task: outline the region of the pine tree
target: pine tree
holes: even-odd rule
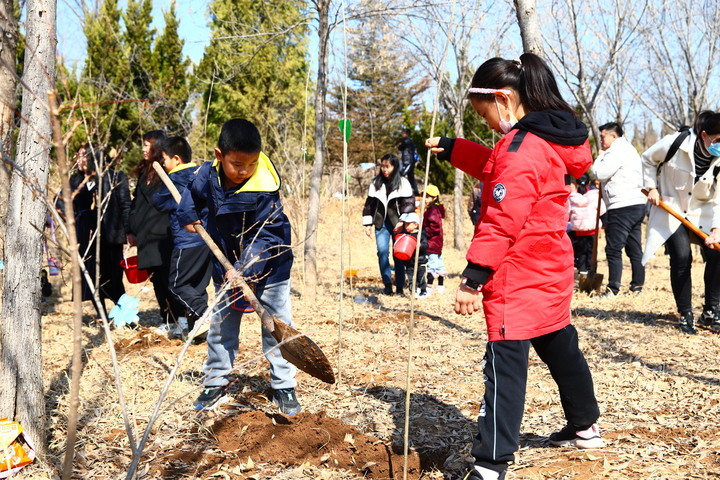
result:
[[[429,78],[417,78],[411,60],[396,46],[400,44],[388,22],[380,17],[369,17],[360,21],[359,25],[351,29],[351,50],[348,55],[349,66],[346,108],[348,117],[352,122],[352,138],[348,146],[348,153],[353,162],[374,162],[386,153],[397,153],[401,127],[413,127],[420,119],[421,109],[419,104],[414,103],[429,86]],[[329,161],[339,161],[342,157],[342,138],[336,128],[328,137]],[[342,85],[335,86],[329,106],[336,124],[343,114]]]
[[[186,110],[190,93],[187,75],[190,61],[183,56],[182,50],[184,42],[178,35],[179,22],[176,15],[176,4],[173,0],[169,10],[164,13],[165,27],[161,36],[157,38],[152,54],[152,62],[154,73],[152,84],[152,89],[157,107],[153,111],[152,115],[156,124],[165,127],[169,134],[185,135],[189,130],[189,116]]]
[[[214,0],[211,4],[211,39],[197,72],[198,90],[203,92],[202,112],[207,112],[207,118],[203,118],[207,147],[215,146],[222,122],[234,117],[248,118],[257,125],[263,136],[264,148],[268,153],[287,148],[288,141],[298,146],[304,119],[306,79],[309,67],[307,57],[308,27],[303,10],[304,2],[297,0],[270,2],[259,0]]]

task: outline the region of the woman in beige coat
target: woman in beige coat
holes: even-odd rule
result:
[[[644,186],[649,190],[648,199],[652,205],[643,263],[647,262],[664,243],[670,256],[671,284],[679,315],[678,326],[684,333],[696,334],[691,297],[691,274],[692,254],[691,243],[701,243],[706,264],[704,273],[705,301],[702,314],[698,323],[720,333],[720,251],[713,249],[713,245],[720,242],[720,196],[718,192],[718,178],[720,174],[720,113],[705,110],[697,116],[691,133],[679,132],[665,137],[642,154]],[[676,219],[657,206],[661,200],[688,219],[709,236],[704,243]],[[671,147],[680,134],[686,136],[673,156],[665,161]]]

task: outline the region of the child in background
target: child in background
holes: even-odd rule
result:
[[[261,305],[279,320],[292,326],[290,295],[290,271],[293,261],[291,245],[291,225],[283,210],[280,194],[281,179],[277,170],[268,157],[261,152],[261,136],[255,124],[243,119],[232,119],[223,124],[215,153],[216,161],[204,163],[197,171],[192,182],[184,192],[178,211],[179,222],[189,231],[194,231],[194,224],[201,224],[199,212],[208,207],[208,222],[215,225],[208,231],[229,260],[234,263],[235,269],[224,273],[219,262],[213,260],[213,276],[216,286],[241,274],[253,289]],[[240,324],[246,304],[237,309],[232,291],[225,291],[214,308],[207,338],[208,357],[203,367],[205,377],[203,381],[204,389],[194,403],[195,410],[212,410],[224,399],[239,346]],[[294,415],[302,410],[295,393],[296,381],[296,368],[282,356],[277,340],[263,326],[262,331],[263,350],[270,364],[271,399],[284,415]]]
[[[415,298],[426,298],[428,295],[426,279],[427,263],[427,235],[424,229],[420,238],[420,247],[418,257],[418,269],[416,274],[414,267],[415,265],[415,251],[408,260],[401,260],[394,256],[396,264],[401,262],[404,267],[407,279],[408,287],[412,288],[414,277],[416,282]],[[417,239],[419,227],[419,217],[417,213],[414,212],[401,215],[400,220],[401,223],[395,228],[394,232],[396,235],[404,233],[411,235]]]
[[[164,184],[153,197],[153,205],[159,211],[168,213],[173,244],[168,281],[169,291],[185,309],[187,315],[178,317],[176,327],[169,332],[168,336],[177,338],[185,335],[194,328],[195,322],[206,312],[208,301],[207,288],[210,280],[212,269],[212,253],[200,236],[186,231],[179,221],[177,211],[178,203]],[[157,145],[162,155],[163,167],[181,195],[192,180],[198,167],[192,160],[192,149],[185,138],[177,136],[160,140]],[[207,218],[207,209],[200,217]]]
[[[439,194],[439,189],[434,185],[428,185],[424,191],[426,209],[424,213],[423,226],[423,231],[427,234],[428,248],[427,277],[428,293],[432,293],[432,287],[436,277],[438,280],[438,285],[436,289],[437,293],[445,293],[444,280],[446,273],[444,266],[442,257],[443,241],[443,219],[445,216],[445,207],[440,203]]]
[[[597,213],[599,190],[589,188],[590,178],[585,173],[571,184],[572,191],[569,197],[569,235],[572,242],[574,254],[574,264],[580,274],[587,274],[591,266],[593,246],[596,233]],[[604,203],[601,201],[601,216],[605,210]]]

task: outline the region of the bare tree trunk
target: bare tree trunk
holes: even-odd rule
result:
[[[514,0],[515,7],[522,39],[524,53],[532,53],[542,57],[544,53],[542,43],[542,35],[538,24],[535,4],[535,0]]]
[[[20,422],[35,443],[39,454],[43,455],[46,450],[45,419],[45,405],[43,393],[41,344],[40,300],[41,234],[47,209],[35,190],[26,185],[20,175],[14,174],[11,181],[6,228],[6,248],[7,260],[0,330],[0,417],[8,417]],[[23,122],[19,131],[16,162],[38,189],[46,189],[49,167],[51,128],[48,108],[45,100],[54,83],[56,32],[56,3],[51,0],[28,0],[26,7],[26,39],[27,51],[23,76],[24,90],[22,97]]]
[[[317,281],[317,264],[316,255],[317,231],[320,209],[320,194],[325,148],[326,100],[327,90],[328,46],[330,31],[328,15],[329,15],[330,0],[316,0],[315,5],[317,10],[319,23],[318,28],[319,45],[317,83],[314,102],[315,110],[315,154],[309,187],[308,212],[304,252],[305,260],[305,293],[310,303],[314,303],[316,294]]]
[[[14,110],[16,98],[16,89],[17,83],[14,70],[16,63],[16,54],[18,34],[17,24],[14,13],[13,0],[0,0],[0,155],[12,157],[13,147]],[[5,225],[6,221],[10,182],[10,166],[0,161],[0,225]],[[0,229],[0,259],[4,258],[4,244],[5,234],[4,229]],[[2,277],[0,277],[0,291],[2,288]]]

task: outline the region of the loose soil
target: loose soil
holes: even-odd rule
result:
[[[461,479],[472,459],[470,451],[483,391],[482,360],[487,342],[482,314],[466,317],[453,313],[454,296],[465,261],[463,252],[446,246],[443,256],[448,273],[446,293],[420,300],[382,295],[374,243],[364,235],[358,217],[352,217],[341,242],[339,227],[341,206],[337,199],[325,199],[319,231],[317,303],[309,304],[303,293],[301,246],[293,270],[293,315],[296,328],[318,343],[332,364],[338,382],[331,386],[299,371],[297,392],[304,413],[286,419],[268,399],[269,379],[267,363],[261,352],[259,320],[250,314],[243,321],[229,401],[212,412],[196,413],[191,403],[201,390],[206,344],[191,345],[171,385],[160,416],[151,429],[138,471],[141,479],[284,479],[333,480],[402,478],[407,398],[410,390],[408,478],[415,480]],[[704,330],[692,337],[677,331],[666,256],[660,255],[648,265],[646,288],[642,294],[600,299],[578,292],[573,301],[573,320],[593,375],[601,411],[600,426],[608,447],[590,452],[549,446],[547,436],[565,424],[555,385],[541,361],[531,352],[525,408],[519,448],[508,479],[592,479],[665,480],[720,478],[720,335]],[[83,327],[84,372],[81,381],[78,442],[73,479],[125,478],[131,456],[108,349],[102,329],[91,323]],[[140,439],[183,344],[158,335],[159,316],[150,284],[126,285],[128,293],[141,299],[140,329],[117,328],[112,333],[118,354],[122,388],[135,441]],[[46,388],[49,458],[23,469],[21,478],[57,478],[65,448],[72,332],[70,290],[60,277],[51,277],[56,294],[43,305],[43,357]],[[702,262],[698,254],[693,265],[693,299],[697,316],[702,304]],[[292,222],[301,230],[305,210],[288,202]],[[340,287],[342,257],[345,269],[358,269],[357,276]],[[363,198],[350,199],[346,211],[359,212]],[[452,211],[445,225],[446,245],[451,245]],[[471,239],[471,223],[465,221],[466,239]],[[85,304],[86,317],[94,316],[94,308]],[[600,273],[608,272],[601,252]],[[624,279],[630,278],[627,261]]]

